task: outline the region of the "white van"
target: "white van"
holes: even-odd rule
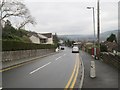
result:
[[[79,49],[78,46],[73,46],[72,51],[72,53],[79,53]]]

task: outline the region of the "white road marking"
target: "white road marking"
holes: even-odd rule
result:
[[[32,74],[41,69],[50,64],[51,62],[48,63],[36,69],[29,73],[30,74]],[[56,61],[60,59],[61,58],[67,54],[65,54],[55,59]]]
[[[61,56],[55,59],[56,61],[61,58],[63,57]]]
[[[61,58],[67,54],[65,54],[55,59],[56,61],[60,59]]]
[[[48,63],[36,69],[29,73],[30,74],[32,74],[41,69],[50,64],[51,62]]]
[[[65,56],[67,54],[62,55]]]
[[[82,76],[81,81],[79,86],[80,90],[81,90],[82,86],[83,86],[84,76],[85,72],[84,74],[84,66],[83,61],[81,55],[80,58],[82,65]]]

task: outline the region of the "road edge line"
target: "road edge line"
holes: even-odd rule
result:
[[[80,59],[82,63],[82,75],[81,82],[79,86],[80,90],[82,88],[84,79],[84,70],[85,72],[83,61],[81,56],[80,54]]]

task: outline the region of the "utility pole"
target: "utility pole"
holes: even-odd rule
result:
[[[97,56],[99,60],[100,58],[100,9],[99,0],[97,2],[97,39],[98,47],[98,51]]]
[[[0,31],[2,31],[2,1],[0,1],[0,6],[1,4],[0,9]]]
[[[0,6],[0,44],[1,44],[1,40],[2,40],[2,4],[3,4],[3,1],[0,1],[0,4],[1,6]],[[0,51],[1,51],[1,47],[0,47]],[[0,45],[1,46],[1,45]]]
[[[2,1],[0,1],[0,6],[1,4],[0,9],[0,52],[2,52]],[[2,53],[0,53],[0,69],[2,69],[2,60],[1,62],[2,58]],[[2,72],[0,75],[0,83],[1,81],[0,85],[0,89],[2,89]]]

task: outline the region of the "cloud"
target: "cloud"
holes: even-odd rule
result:
[[[59,34],[92,34],[93,32],[92,11],[93,10],[89,10],[85,8],[89,6],[94,6],[95,8],[95,16],[97,16],[96,4],[96,0],[91,0],[91,2],[87,0],[86,1],[80,0],[63,0],[44,0],[44,3],[43,0],[26,0],[25,3],[29,9],[30,9],[31,13],[35,18],[37,22],[37,25],[34,27],[30,26],[26,26],[26,28],[32,30],[32,31],[41,32],[55,32]],[[101,27],[102,31],[101,32],[107,31],[109,30],[113,30],[117,28],[117,20],[118,14],[117,10],[118,10],[117,4],[117,0],[114,2],[111,0],[109,2],[105,2],[102,0],[101,1],[101,9],[100,13],[101,19]],[[96,18],[97,20],[97,17]]]
[[[35,1],[31,0],[26,0],[26,2],[96,2],[96,0],[33,0]],[[102,2],[118,2],[120,0],[99,0]]]

